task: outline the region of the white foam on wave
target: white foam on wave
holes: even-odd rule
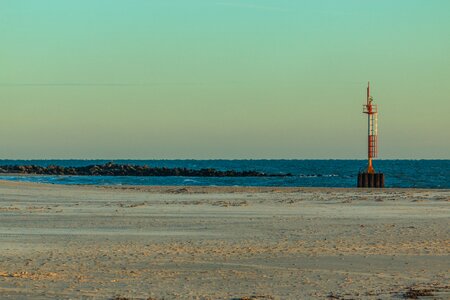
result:
[[[199,183],[201,182],[196,180],[190,179],[184,179],[183,182],[185,183],[189,182],[190,183]]]

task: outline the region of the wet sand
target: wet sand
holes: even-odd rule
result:
[[[416,295],[433,295],[430,299],[448,299],[450,295],[450,190],[385,189],[381,190],[299,188],[99,187],[45,185],[0,181],[0,299],[126,299],[385,299],[399,299]]]

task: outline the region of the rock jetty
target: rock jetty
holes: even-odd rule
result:
[[[47,175],[97,176],[175,176],[198,177],[288,177],[293,175],[289,173],[283,174],[267,174],[263,172],[255,171],[241,171],[231,170],[223,171],[211,168],[195,170],[196,169],[178,168],[152,167],[144,165],[116,164],[111,162],[103,165],[93,165],[77,167],[66,167],[54,165],[45,167],[34,165],[12,165],[0,166],[0,173],[7,174]]]

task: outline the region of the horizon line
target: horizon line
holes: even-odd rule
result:
[[[225,161],[247,161],[270,160],[300,161],[311,160],[331,160],[354,161],[367,161],[367,158],[113,158],[46,158],[0,158],[0,161],[78,161],[137,161],[182,161],[186,160],[199,161],[212,161],[216,160]],[[450,158],[386,158],[384,159],[377,159],[374,161],[381,161],[404,160],[450,160]]]

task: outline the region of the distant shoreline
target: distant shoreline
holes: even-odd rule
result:
[[[117,164],[110,162],[102,165],[93,165],[73,167],[67,167],[56,165],[45,166],[31,165],[6,165],[0,166],[0,174],[46,175],[58,175],[81,176],[124,176],[147,177],[157,176],[162,177],[177,177],[181,176],[198,177],[289,177],[294,176],[290,173],[273,174],[252,170],[243,170],[245,171],[229,170],[223,171],[212,168],[193,169],[183,168],[152,167],[145,165]]]

